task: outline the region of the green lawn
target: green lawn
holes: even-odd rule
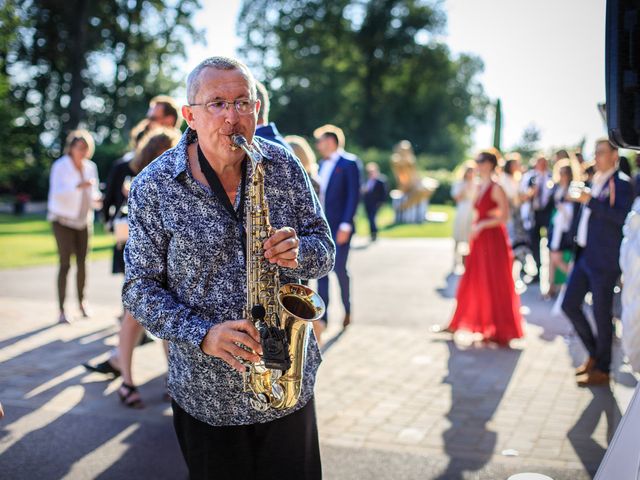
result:
[[[384,205],[379,212],[377,218],[377,223],[379,230],[379,237],[394,238],[407,238],[411,237],[426,238],[446,238],[452,235],[455,212],[455,207],[446,205],[434,205],[430,207],[429,213],[443,213],[447,215],[447,221],[442,223],[427,223],[412,225],[394,225],[394,213],[390,205]],[[368,236],[370,231],[369,224],[362,206],[361,205],[356,220],[356,230],[359,235]]]
[[[0,214],[0,269],[46,264],[52,264],[57,262],[57,250],[50,223],[46,221],[44,215],[26,215],[18,217],[6,214]],[[111,255],[111,250],[114,243],[111,235],[104,232],[102,224],[96,224],[95,231],[90,241],[91,249],[90,259],[107,258]]]
[[[0,214],[0,269],[47,264],[55,264],[57,260],[57,249],[50,225],[43,215],[27,215],[19,217],[6,214]],[[391,238],[422,237],[447,237],[451,235],[454,212],[454,207],[441,205],[434,205],[430,212],[442,212],[448,214],[448,220],[443,223],[427,223],[420,225],[393,225],[393,212],[390,206],[384,206],[378,215],[379,236]],[[102,224],[96,224],[94,234],[91,239],[91,252],[90,259],[110,258],[114,238],[109,234],[104,232]],[[359,208],[357,219],[357,231],[359,235],[368,236],[369,228],[363,208]]]

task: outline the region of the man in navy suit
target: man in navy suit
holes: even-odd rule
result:
[[[257,97],[260,102],[260,109],[257,121],[255,135],[280,145],[293,153],[292,149],[280,134],[274,122],[269,122],[270,103],[268,91],[264,85],[260,82],[256,82]]]
[[[633,192],[629,177],[617,169],[618,155],[617,148],[611,145],[607,138],[596,141],[595,159],[597,172],[594,177],[590,192],[583,191],[575,195],[569,195],[571,199],[582,204],[576,240],[579,248],[575,265],[569,279],[562,308],[573,324],[578,335],[588,351],[589,359],[576,370],[578,386],[584,386],[609,384],[613,328],[612,310],[614,290],[617,280],[620,275],[619,258],[623,224],[632,204]],[[586,292],[592,292],[593,311],[597,328],[597,335],[592,331],[582,308]]]
[[[366,170],[368,178],[363,189],[363,201],[368,218],[370,227],[371,240],[376,241],[378,229],[376,223],[376,216],[379,209],[387,198],[387,188],[385,176],[380,174],[378,165],[374,162],[369,162],[366,166]]]
[[[351,238],[354,232],[354,218],[358,206],[360,193],[360,176],[359,159],[353,155],[344,151],[344,135],[341,129],[332,125],[326,125],[314,131],[317,149],[323,160],[320,166],[319,174],[320,184],[320,198],[336,247],[336,254],[334,271],[338,277],[345,314],[342,327],[347,327],[351,320],[350,291],[350,281],[347,264]],[[328,276],[318,279],[318,292],[328,307],[329,301],[329,289]],[[324,320],[326,326],[326,312]]]

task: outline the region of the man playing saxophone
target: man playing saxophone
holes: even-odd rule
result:
[[[261,154],[264,174],[264,196],[268,205],[271,236],[263,238],[264,257],[270,265],[277,265],[280,284],[327,275],[333,266],[335,249],[326,220],[300,163],[285,149],[254,137],[259,102],[256,98],[255,80],[247,67],[233,58],[211,57],[196,67],[187,78],[188,103],[181,111],[189,126],[178,145],[158,158],[134,180],[129,198],[130,233],[125,252],[126,270],[123,299],[126,308],[152,333],[170,342],[168,389],[173,399],[174,426],[191,478],[320,479],[321,469],[313,397],[314,378],[321,359],[313,334],[306,345],[306,359],[299,400],[290,408],[254,409],[242,381],[245,365],[261,363],[263,352],[260,334],[250,319],[242,318],[247,306],[246,252],[247,238],[244,210],[248,168],[247,153],[232,139],[240,135]]]

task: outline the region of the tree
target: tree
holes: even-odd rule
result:
[[[15,47],[17,39],[16,31],[22,20],[17,14],[12,2],[7,2],[0,6],[0,192],[22,193],[28,191],[30,186],[43,187],[40,172],[43,167],[34,154],[33,145],[37,143],[37,131],[30,125],[16,125],[15,120],[21,113],[18,108],[14,105],[8,73],[9,53]]]
[[[526,127],[519,142],[511,150],[521,154],[522,158],[526,161],[530,160],[535,153],[538,152],[539,148],[538,144],[541,137],[540,129],[533,123]]]
[[[171,94],[184,79],[177,71],[175,59],[184,56],[184,41],[196,34],[191,22],[193,14],[200,6],[199,0],[28,0],[24,1],[6,0],[4,10],[13,12],[15,35],[4,57],[7,71],[11,78],[9,98],[15,112],[20,112],[13,120],[13,125],[33,128],[38,140],[33,146],[33,155],[38,159],[45,157],[46,162],[60,154],[62,141],[69,130],[82,126],[94,132],[99,144],[126,144],[126,131],[145,115],[149,100],[156,94]]]
[[[502,122],[502,118],[501,99],[497,99],[495,106],[494,125],[494,130],[493,147],[500,151],[501,149],[501,144]]]
[[[350,139],[364,148],[373,147],[388,149],[401,139],[410,139],[418,151],[450,156],[452,166],[461,158],[469,143],[470,129],[474,120],[481,118],[487,101],[476,77],[483,67],[480,60],[469,55],[452,56],[447,46],[438,39],[447,21],[438,3],[413,0],[374,0],[366,1],[344,0],[245,0],[242,5],[237,31],[243,40],[240,53],[268,86],[274,99],[272,113],[282,131],[307,135],[320,124],[330,122],[342,126]]]

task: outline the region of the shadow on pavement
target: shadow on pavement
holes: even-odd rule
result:
[[[335,335],[327,341],[325,342],[321,348],[321,352],[324,354],[334,345],[337,343],[344,334],[346,330],[342,329]]]
[[[450,271],[446,278],[446,285],[442,287],[437,288],[437,293],[442,297],[448,299],[455,298],[456,294],[457,286],[460,279],[460,276]]]
[[[93,381],[97,376],[86,372],[80,363],[102,354],[111,348],[103,341],[114,332],[112,326],[81,334],[70,340],[55,339],[22,352],[2,363],[0,370],[1,393],[6,415],[0,424],[0,477],[14,479],[61,478],[67,475],[73,478],[94,478],[102,471],[102,478],[186,478],[186,471],[173,430],[170,416],[163,416],[162,410],[168,408],[169,403],[161,403],[161,394],[164,390],[164,374],[153,377],[143,384],[144,390],[157,393],[157,399],[150,398],[148,410],[134,411],[121,406],[117,396],[109,382]],[[43,327],[3,340],[3,345],[10,345],[51,328]]]
[[[56,324],[50,324],[45,326],[44,326],[34,330],[31,330],[22,334],[7,338],[4,340],[0,341],[0,350],[10,345],[12,345],[18,342],[38,334],[56,326]]]
[[[444,445],[449,461],[445,471],[437,479],[442,480],[464,479],[464,471],[480,471],[490,460],[496,447],[498,433],[488,430],[486,424],[494,415],[508,386],[521,354],[520,350],[502,348],[498,349],[482,348],[461,349],[452,341],[447,341],[449,351],[448,374],[442,382],[451,384],[451,410],[446,414],[451,425],[449,429],[443,433]]]
[[[622,416],[618,403],[611,389],[607,387],[591,387],[593,397],[575,424],[569,431],[567,436],[582,463],[592,476],[594,475],[607,449],[593,439],[593,435],[604,413],[607,430],[607,444],[609,444]]]

